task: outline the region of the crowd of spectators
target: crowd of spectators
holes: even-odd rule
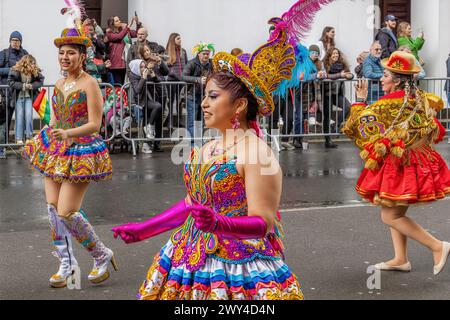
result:
[[[108,19],[107,28],[103,30],[94,19],[87,18],[82,24],[87,35],[94,44],[87,52],[86,71],[100,81],[118,87],[129,81],[131,92],[130,102],[135,115],[142,123],[143,133],[147,139],[160,139],[163,135],[163,128],[171,129],[186,126],[191,136],[197,136],[202,129],[201,114],[201,103],[206,79],[212,71],[211,59],[213,54],[209,46],[199,46],[192,60],[188,59],[187,51],[182,46],[182,36],[178,33],[172,33],[169,37],[166,47],[150,40],[150,33],[135,15],[128,24],[121,21],[119,17],[115,16]],[[338,132],[338,128],[349,112],[350,103],[345,88],[345,82],[356,77],[369,79],[369,104],[382,97],[380,80],[383,75],[382,60],[398,49],[412,53],[423,70],[416,78],[421,79],[425,77],[424,62],[420,54],[425,42],[423,30],[414,40],[411,25],[406,22],[399,23],[394,15],[386,15],[383,28],[376,35],[372,46],[358,55],[354,75],[350,70],[345,54],[336,43],[336,29],[331,26],[325,27],[318,42],[309,47],[309,57],[314,67],[310,75],[303,75],[303,85],[278,101],[268,129],[280,129],[283,135],[294,135],[293,144],[288,137],[282,140],[281,149],[303,148],[303,139],[297,136],[304,134],[310,125],[322,126],[322,133],[326,136],[325,148],[337,148],[329,133]],[[11,126],[12,117],[15,112],[15,127],[16,143],[21,144],[32,135],[32,103],[38,89],[43,86],[44,78],[36,61],[22,46],[22,35],[16,31],[11,34],[9,48],[0,52],[0,84],[11,86],[7,98],[4,91],[0,91],[0,145],[6,141],[6,128]],[[148,153],[161,151],[160,142],[144,143],[143,152]],[[244,52],[241,48],[235,48],[230,52],[237,57]],[[447,76],[450,76],[450,56],[447,62]],[[5,149],[0,147],[0,159],[5,156]],[[450,81],[446,81],[446,91],[450,92]],[[161,83],[165,85],[151,85]]]

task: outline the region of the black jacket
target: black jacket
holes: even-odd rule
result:
[[[201,82],[201,77],[206,77],[213,72],[212,60],[210,58],[209,62],[204,65],[202,65],[198,57],[196,57],[187,63],[183,70],[182,81],[189,83],[195,83],[196,87],[195,92],[197,96],[200,96],[202,91]],[[189,94],[192,94],[192,86],[189,86]]]
[[[130,75],[131,71],[130,73],[129,65],[132,60],[138,59],[142,59],[139,52],[140,45],[139,42],[134,42],[129,49],[127,56],[127,63],[126,67],[128,75]],[[146,45],[149,46],[151,51],[158,54],[159,55],[164,55],[165,53],[165,48],[155,42],[150,42],[146,39]]]
[[[0,85],[7,85],[8,76],[11,68],[15,66],[18,61],[24,56],[28,54],[26,50],[22,48],[18,50],[12,49],[11,47],[0,52]]]
[[[382,28],[378,33],[375,38],[375,40],[379,41],[381,45],[382,49],[382,54],[381,59],[389,58],[391,54],[397,50],[398,46],[398,44],[397,39],[392,37],[392,36],[386,28]]]
[[[19,94],[23,89],[23,84],[22,80],[21,75],[19,72],[15,71],[10,71],[8,78],[8,84],[12,91],[13,101],[17,101]],[[39,92],[39,90],[43,85],[45,78],[40,72],[37,77],[32,76],[30,84],[32,85],[32,97],[31,97],[33,100],[38,96]]]

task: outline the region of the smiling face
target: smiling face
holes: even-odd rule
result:
[[[79,73],[80,69],[82,69],[83,63],[86,58],[86,55],[81,53],[77,47],[68,45],[64,45],[59,48],[59,53],[58,57],[60,65],[62,71],[68,72],[70,74],[74,74]]]
[[[336,34],[336,33],[335,29],[331,29],[327,34],[327,37],[330,39],[334,39]]]
[[[332,63],[334,63],[338,62],[339,58],[340,58],[340,54],[338,50],[334,49],[332,53],[331,58]]]
[[[214,128],[223,131],[232,128],[231,120],[234,118],[237,111],[241,113],[246,113],[246,99],[240,98],[233,101],[230,92],[220,88],[214,80],[211,80],[207,83],[205,92],[206,94],[201,106],[203,113],[206,128]]]
[[[389,94],[395,92],[397,86],[400,82],[399,81],[395,81],[393,76],[391,72],[385,69],[384,74],[382,78],[381,77],[382,89],[385,93],[385,94]]]
[[[373,57],[380,58],[382,54],[382,47],[380,43],[376,43],[372,46],[371,50],[371,54]]]

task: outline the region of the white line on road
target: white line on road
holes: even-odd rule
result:
[[[311,211],[324,210],[337,209],[352,208],[363,207],[375,207],[373,204],[366,202],[355,200],[350,200],[352,201],[347,201],[348,204],[339,205],[331,206],[327,206],[305,207],[300,207],[296,208],[284,209],[279,210],[281,214],[282,213],[296,212]],[[450,201],[450,197],[446,197],[446,198],[439,200],[440,201]],[[434,203],[429,203],[430,205]],[[422,203],[425,204],[427,203]]]

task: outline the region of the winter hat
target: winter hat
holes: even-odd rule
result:
[[[22,42],[23,38],[22,39],[22,34],[20,32],[16,31],[15,31],[11,33],[9,41],[10,39],[10,42],[13,38],[18,39]]]
[[[315,45],[311,45],[309,48],[310,53],[311,52],[315,52],[319,53],[320,56],[320,50],[319,46]]]

